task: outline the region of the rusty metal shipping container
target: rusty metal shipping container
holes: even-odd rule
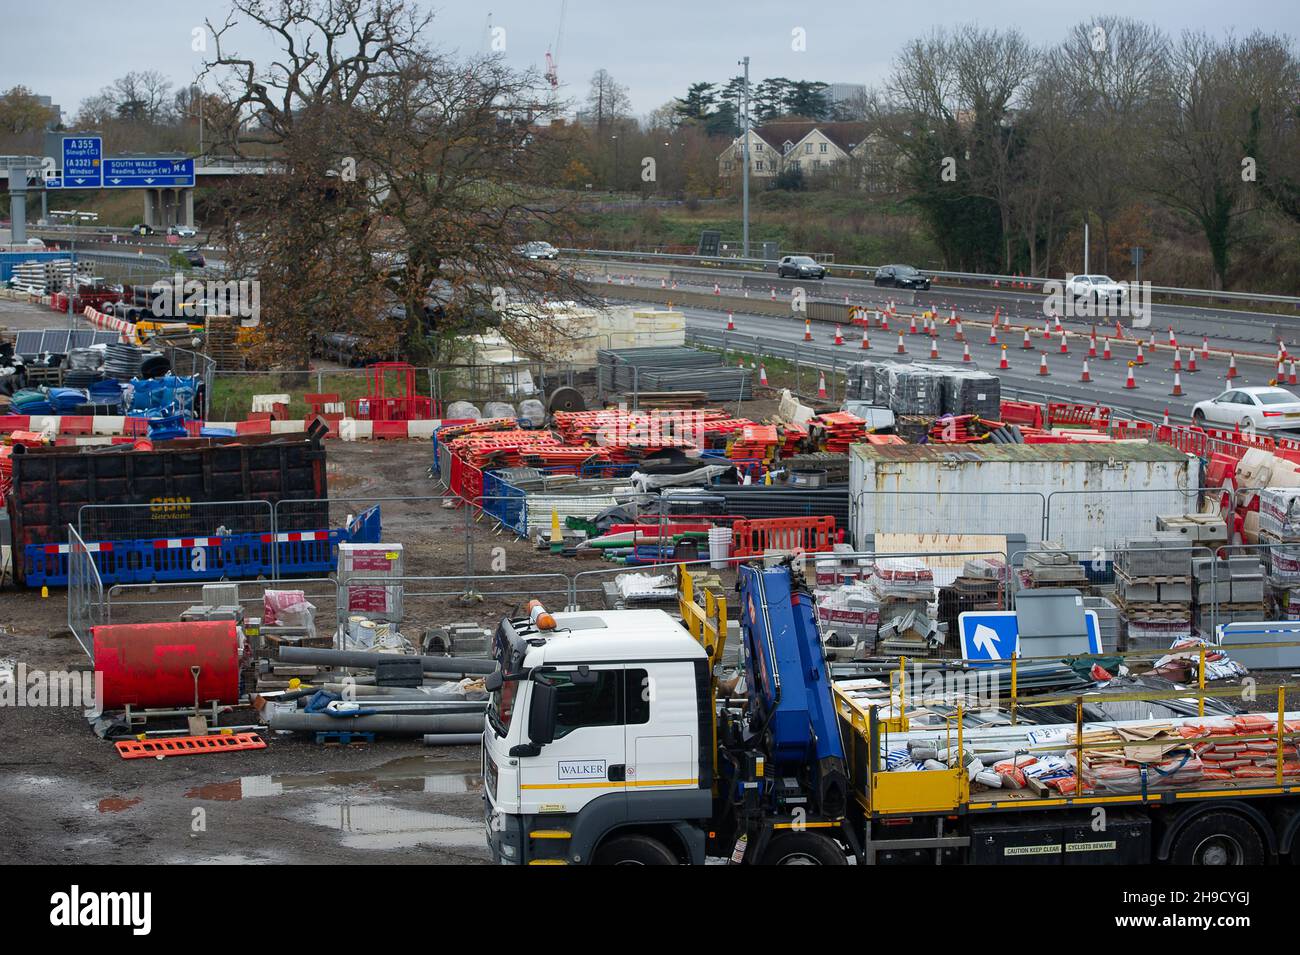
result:
[[[1008,445],[854,445],[850,457],[850,499],[853,542],[861,547],[876,533],[1023,535],[1028,543],[1048,539],[1074,551],[1113,547],[1118,541],[1154,533],[1157,514],[1196,510],[1200,461],[1169,446],[1134,442]]]
[[[171,441],[152,450],[136,450],[128,445],[98,447],[14,448],[13,485],[7,504],[17,556],[30,544],[67,543],[67,526],[79,527],[87,541],[203,536],[270,531],[270,507],[279,501],[299,500],[305,503],[280,510],[277,531],[315,530],[329,527],[327,497],[326,461],[322,426],[303,434],[252,436],[230,439],[195,439]],[[25,576],[24,560],[18,558],[19,576]],[[243,502],[228,507],[210,502]],[[102,505],[136,505],[127,509]]]

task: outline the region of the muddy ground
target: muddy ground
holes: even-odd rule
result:
[[[305,738],[271,735],[266,750],[162,759],[125,760],[93,733],[78,708],[0,708],[0,855],[12,862],[144,863],[199,862],[486,862],[477,747],[427,749],[415,741],[385,741],[347,748],[320,746]],[[404,544],[407,574],[434,577],[466,573],[465,511],[441,506],[441,488],[429,478],[430,448],[425,442],[328,443],[327,448],[335,523],[377,498],[404,495],[437,497],[435,501],[381,502],[386,539]],[[484,522],[472,525],[473,567],[482,576],[480,598],[462,599],[463,581],[410,584],[408,591],[447,596],[407,597],[407,634],[419,639],[423,626],[473,620],[488,625],[520,606],[527,595],[492,596],[504,583],[491,569],[503,559],[508,572],[574,572],[576,562],[543,554]],[[53,590],[46,600],[35,591],[0,589],[0,660],[26,663],[28,670],[85,669],[88,660],[67,630],[65,593]],[[114,596],[114,621],[174,619],[199,596],[194,589],[138,588]],[[335,606],[323,587],[312,593],[322,620],[332,619]],[[251,711],[228,716],[228,722],[252,723]],[[128,607],[126,601],[161,600],[165,603]]]

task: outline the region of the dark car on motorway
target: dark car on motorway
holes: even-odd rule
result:
[[[137,224],[131,228],[131,234],[135,236],[149,236],[154,235],[158,232],[155,228],[146,224]]]
[[[923,290],[928,290],[931,286],[931,280],[914,267],[906,265],[888,265],[876,270],[874,281],[875,286],[883,286]]]
[[[827,271],[825,267],[819,264],[809,256],[799,255],[790,255],[780,259],[777,269],[778,278],[815,279],[824,279]]]
[[[205,267],[206,262],[201,250],[196,247],[188,247],[180,250],[179,254],[186,259],[189,265],[198,268]]]

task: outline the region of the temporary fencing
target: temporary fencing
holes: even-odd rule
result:
[[[74,528],[68,527],[67,581],[68,585],[68,627],[88,657],[93,661],[93,642],[91,636],[91,628],[103,622],[104,600],[103,583],[91,551],[81,539]]]

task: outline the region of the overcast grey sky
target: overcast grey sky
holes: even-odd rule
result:
[[[892,57],[904,42],[937,26],[976,22],[986,27],[1019,27],[1034,44],[1057,43],[1072,24],[1098,14],[1117,13],[1156,23],[1171,34],[1190,28],[1217,34],[1265,29],[1300,37],[1300,4],[1293,0],[1224,3],[1220,0],[1136,0],[1107,4],[1061,0],[1004,0],[880,3],[867,0],[817,0],[811,3],[713,0],[569,0],[557,57],[563,97],[581,101],[592,72],[603,67],[629,89],[635,111],[642,115],[683,92],[693,80],[723,81],[738,71],[735,64],[741,55],[750,54],[752,79],[781,75],[796,79],[877,84],[887,75]],[[191,50],[191,33],[207,17],[220,23],[229,8],[227,3],[186,0],[61,0],[53,5],[6,0],[0,6],[0,90],[19,84],[55,99],[70,118],[79,102],[129,70],[156,69],[180,85],[195,77],[204,54]],[[489,9],[493,25],[505,29],[506,59],[514,66],[543,68],[546,51],[555,45],[563,0],[491,0],[475,3],[422,2],[437,14],[427,39],[436,46],[469,54],[487,51]],[[249,31],[238,48],[260,62],[275,51],[269,39]],[[806,53],[791,50],[791,31],[799,27],[807,33]]]

